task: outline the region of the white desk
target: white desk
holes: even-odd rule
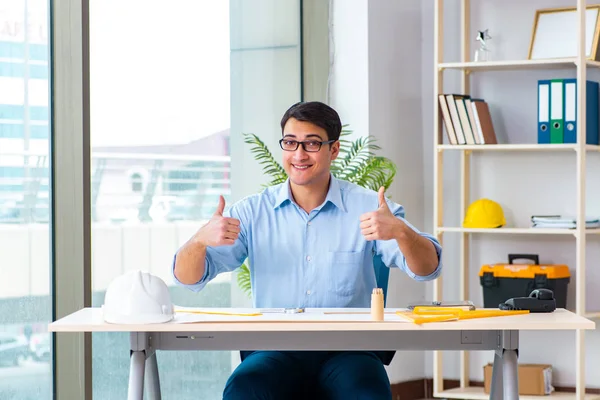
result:
[[[128,399],[133,400],[143,399],[144,378],[150,399],[157,400],[161,399],[158,369],[155,354],[155,350],[468,350],[494,350],[495,354],[490,398],[494,400],[507,399],[518,399],[518,375],[517,364],[519,331],[530,330],[561,330],[594,329],[596,323],[563,309],[551,313],[519,315],[424,324],[418,325],[404,321],[394,313],[397,309],[386,309],[385,322],[370,322],[369,309],[308,309],[302,314],[265,313],[261,316],[243,316],[178,314],[175,321],[163,324],[125,325],[108,324],[103,321],[101,308],[85,308],[49,324],[49,332],[130,332],[131,354]],[[241,309],[202,309],[242,313],[257,310]],[[364,310],[365,314],[324,314],[324,312],[343,312]]]

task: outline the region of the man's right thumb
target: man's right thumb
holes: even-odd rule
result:
[[[219,203],[214,215],[217,216],[222,216],[223,214],[224,209],[225,205],[225,200],[223,196],[221,194],[219,197]]]

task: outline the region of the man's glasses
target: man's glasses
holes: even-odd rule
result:
[[[316,152],[320,151],[322,144],[329,144],[335,142],[335,140],[321,141],[311,140],[299,142],[299,141],[284,138],[279,140],[280,147],[285,151],[293,151],[297,150],[300,144],[301,144],[305,152]]]

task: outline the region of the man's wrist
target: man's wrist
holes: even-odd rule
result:
[[[205,250],[208,246],[205,241],[204,238],[199,235],[195,235],[192,239],[190,244],[197,250]]]
[[[413,243],[416,239],[415,235],[418,235],[405,224],[402,221],[398,220],[397,225],[395,232],[395,238],[398,243]]]

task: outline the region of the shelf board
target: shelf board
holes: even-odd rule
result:
[[[490,395],[485,393],[483,387],[468,387],[464,388],[456,388],[434,393],[434,397],[453,399],[480,400],[489,399]],[[520,395],[518,399],[525,400],[531,400],[548,399],[548,398],[565,400],[570,399],[575,399],[577,395],[573,392],[555,392],[546,396],[534,396]],[[594,394],[585,394],[585,400],[600,400],[600,395]]]
[[[600,319],[600,312],[588,312],[583,315],[585,318],[592,319]]]
[[[548,68],[566,68],[575,67],[577,59],[573,57],[574,58],[551,59],[529,60],[508,60],[504,61],[470,62],[460,62],[438,63],[438,69],[453,69],[460,70],[483,71],[512,70]],[[587,67],[596,68],[600,68],[600,62],[596,61],[586,60]]]
[[[588,67],[600,68],[600,61],[596,61],[588,60],[586,63]]]
[[[436,146],[438,150],[476,151],[502,151],[506,152],[515,151],[575,151],[578,149],[578,145],[574,144],[497,144],[487,145],[483,144],[469,145],[459,145],[444,144]],[[600,151],[600,146],[594,145],[586,145],[585,148],[588,151]]]
[[[577,231],[572,229],[554,228],[492,228],[488,229],[480,228],[447,227],[446,227],[437,227],[437,232],[473,233],[507,234],[530,234],[534,235],[538,234],[563,235],[575,235]],[[586,229],[586,234],[600,234],[600,229]]]

